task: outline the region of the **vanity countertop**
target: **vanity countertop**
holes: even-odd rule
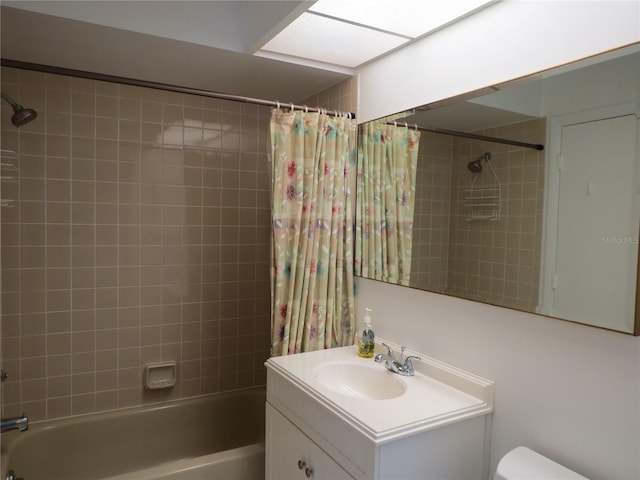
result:
[[[407,377],[390,372],[381,364],[375,363],[373,358],[358,357],[356,345],[271,358],[266,363],[267,368],[310,396],[367,437],[376,445],[493,412],[494,388],[493,382],[412,351],[406,350],[404,355],[418,355],[421,361],[414,361],[415,375]],[[393,398],[381,399],[360,398],[335,391],[320,383],[317,378],[319,369],[329,364],[351,364],[379,370],[393,376],[405,386],[405,393]],[[377,345],[377,352],[387,351],[382,346]],[[384,340],[397,352],[400,348]]]

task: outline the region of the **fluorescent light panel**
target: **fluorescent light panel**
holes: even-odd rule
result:
[[[303,14],[262,47],[258,55],[277,54],[291,57],[292,62],[299,58],[346,67],[354,68],[387,52],[413,39],[424,35],[496,1],[497,0],[319,0]]]
[[[284,54],[353,68],[394,48],[406,42],[406,38],[308,13],[304,13],[264,46],[262,50]]]
[[[418,37],[427,33],[491,2],[487,0],[319,0],[308,10],[333,17],[414,38]]]

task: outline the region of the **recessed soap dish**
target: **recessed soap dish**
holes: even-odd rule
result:
[[[176,361],[170,361],[168,362],[162,362],[146,364],[144,370],[144,385],[147,390],[170,388],[174,386],[176,382]]]

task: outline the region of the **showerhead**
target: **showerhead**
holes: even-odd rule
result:
[[[468,169],[473,173],[479,173],[483,171],[482,160],[487,161],[491,160],[491,152],[487,152],[482,155],[476,159],[471,161],[467,165]]]
[[[20,105],[7,95],[2,92],[1,96],[13,109],[14,113],[11,118],[11,122],[17,127],[20,127],[26,124],[31,122],[37,118],[37,112],[33,109],[29,108],[25,108]]]
[[[467,165],[468,169],[473,173],[478,173],[482,172],[483,166],[482,168],[481,159],[475,159],[477,160],[470,161]]]
[[[37,112],[30,108],[25,108],[18,106],[20,108],[14,109],[14,113],[11,118],[11,122],[17,127],[24,125],[36,119],[37,117]]]

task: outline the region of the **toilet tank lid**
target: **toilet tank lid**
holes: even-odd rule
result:
[[[514,448],[499,461],[494,480],[589,480],[573,471],[523,446]]]

